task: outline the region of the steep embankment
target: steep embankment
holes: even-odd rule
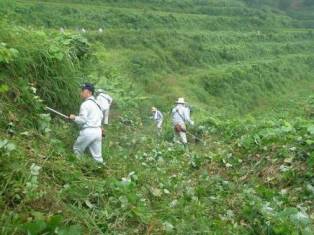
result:
[[[254,9],[239,1],[146,0],[92,1],[7,1],[1,0],[0,11],[7,21],[0,24],[0,108],[2,117],[0,121],[0,208],[2,212],[0,219],[1,234],[243,234],[312,234],[314,217],[313,146],[314,131],[313,114],[313,69],[314,33],[311,29],[294,28],[295,20],[272,8]],[[112,124],[109,128],[104,150],[107,166],[101,169],[90,159],[77,160],[72,154],[71,147],[76,134],[71,124],[58,119],[51,119],[42,108],[48,104],[67,113],[78,109],[77,84],[88,79],[106,87],[113,95],[116,102],[113,108]],[[198,125],[189,130],[203,142],[190,137],[191,145],[188,151],[171,143],[172,133],[167,112],[177,96],[184,96],[195,106],[193,115]],[[157,104],[166,114],[165,132],[160,140],[156,137],[147,116],[151,104]],[[87,29],[86,34],[78,34],[77,29]],[[66,33],[59,33],[59,27],[65,27]],[[97,32],[98,28],[104,28],[104,33]],[[252,115],[238,117],[239,113]]]

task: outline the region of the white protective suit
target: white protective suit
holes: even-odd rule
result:
[[[97,96],[96,100],[99,105],[100,106],[103,113],[103,124],[107,125],[109,122],[109,117],[110,107],[112,103],[113,100],[112,97],[107,94],[103,93],[101,93]]]
[[[97,162],[103,162],[102,153],[102,135],[101,124],[103,117],[102,112],[94,97],[92,95],[82,103],[80,109],[79,116],[76,116],[75,121],[80,127],[80,133],[73,147],[74,153],[80,157],[88,147],[90,152],[90,153]]]
[[[156,123],[158,131],[159,134],[161,131],[162,126],[163,122],[163,114],[158,110],[157,110],[153,112],[152,118]]]
[[[191,123],[189,124],[194,125],[194,123],[190,118],[190,113],[187,107],[183,104],[178,104],[173,108],[172,113],[172,121],[175,129],[175,127],[179,124],[182,130],[183,131],[176,131],[176,135],[174,136],[179,136],[180,138],[181,143],[186,144],[187,144],[186,127],[186,123]]]

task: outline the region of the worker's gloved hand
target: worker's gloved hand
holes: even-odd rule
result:
[[[191,126],[194,126],[195,122],[194,124],[194,121],[192,121],[190,122]]]
[[[70,121],[71,120],[75,120],[76,116],[72,114],[69,116]]]

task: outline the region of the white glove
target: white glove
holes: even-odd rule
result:
[[[194,126],[194,121],[191,120],[190,122],[191,126]]]

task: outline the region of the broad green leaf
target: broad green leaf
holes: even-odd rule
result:
[[[10,152],[16,149],[16,147],[13,143],[9,143],[6,145],[6,149],[9,153]]]
[[[307,128],[307,130],[311,135],[314,135],[314,125],[310,126]]]
[[[23,226],[26,231],[28,235],[38,235],[42,233],[47,227],[47,224],[42,220],[36,220],[36,221],[28,223]]]

